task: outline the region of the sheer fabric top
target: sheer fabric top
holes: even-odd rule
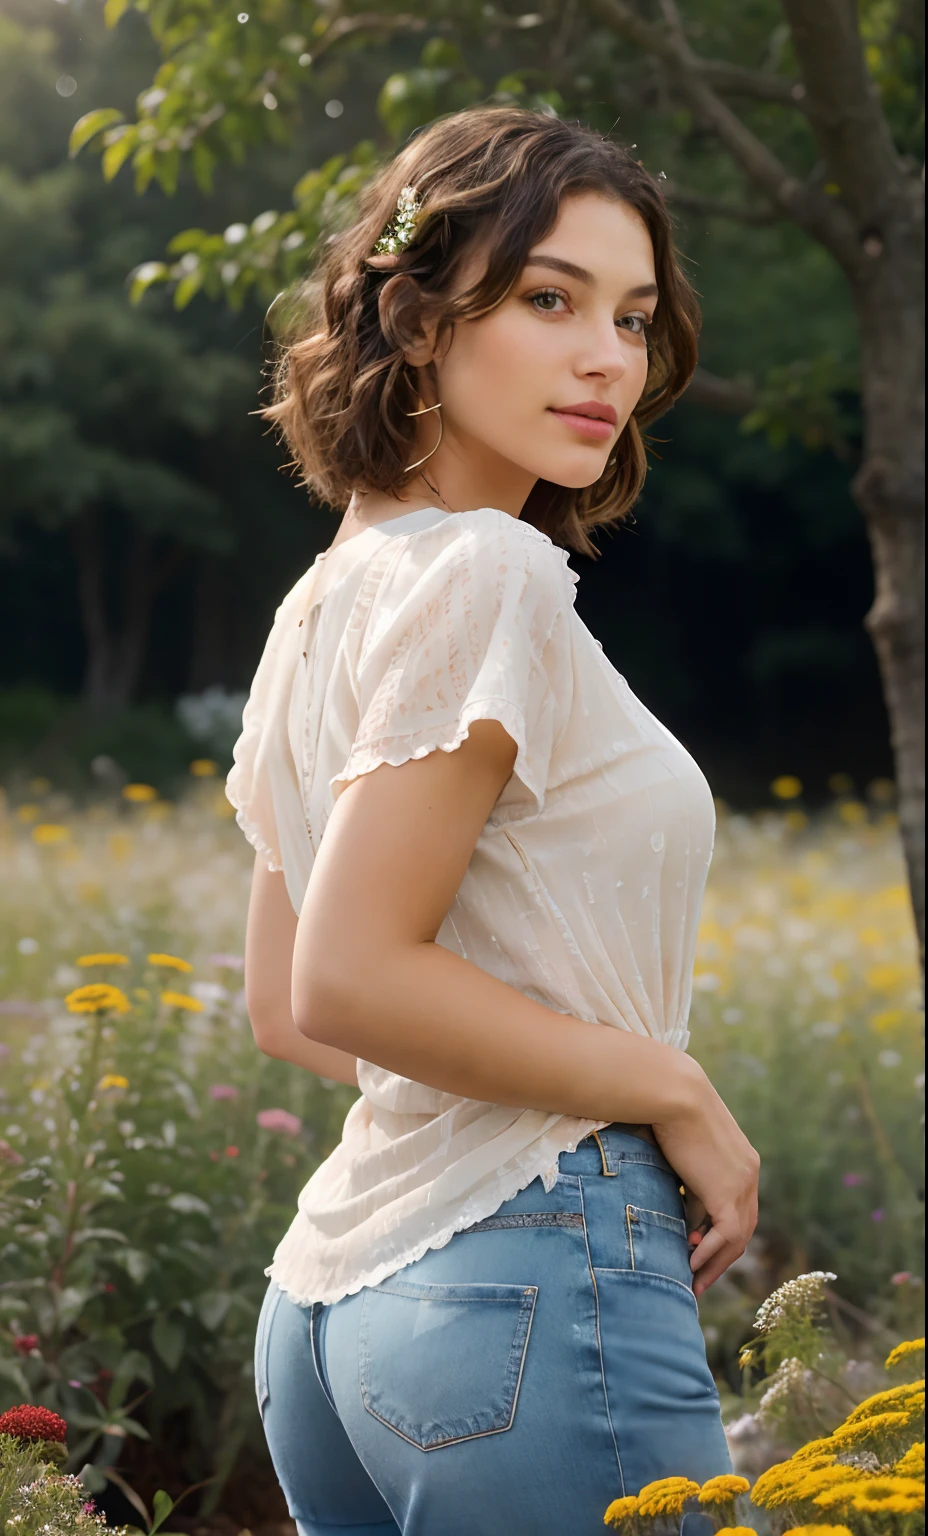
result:
[[[574,609],[577,576],[548,536],[500,510],[484,508],[455,514],[427,508],[370,528],[321,555],[281,603],[254,680],[226,789],[245,835],[272,870],[282,870],[293,907],[299,911],[335,799],[346,784],[377,767],[458,748],[476,718],[498,719],[517,745],[514,772],[494,806],[436,941],[553,1011],[686,1047],[697,925],[714,842],[716,809],[706,779],[687,750],[634,695]],[[560,1153],[609,1122],[463,1099],[358,1059],[359,1096],[347,1112],[340,1143],[309,1179],[267,1273],[299,1304],[330,1303],[380,1281],[494,1211],[538,1176],[552,1189]]]

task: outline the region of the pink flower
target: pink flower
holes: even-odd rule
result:
[[[864,1174],[853,1172],[843,1174],[842,1181],[845,1187],[855,1187],[864,1182]]]
[[[244,961],[243,957],[238,955],[220,952],[212,955],[209,958],[210,963],[219,968],[223,968],[235,971],[241,971],[244,967]]]
[[[239,1155],[239,1148],[234,1145],[228,1145],[225,1149],[225,1156],[229,1158],[237,1158]]]
[[[907,1271],[895,1272],[891,1277],[891,1283],[898,1286],[906,1283],[912,1279],[911,1272]]]
[[[234,1086],[226,1084],[211,1084],[208,1090],[209,1097],[214,1101],[236,1100],[239,1095],[239,1090]]]
[[[881,1223],[885,1218],[885,1211],[881,1208],[876,1208],[871,1213],[871,1218],[874,1222]]]
[[[291,1136],[298,1136],[302,1128],[302,1122],[299,1117],[281,1108],[273,1108],[258,1112],[256,1117],[257,1123],[262,1129]]]

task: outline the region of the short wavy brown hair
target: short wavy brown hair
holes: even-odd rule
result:
[[[406,362],[403,351],[423,320],[438,321],[438,342],[460,321],[478,318],[500,302],[518,279],[530,250],[554,228],[564,197],[591,191],[621,200],[636,210],[650,232],[660,298],[649,334],[649,367],[644,392],[601,478],[581,490],[538,481],[521,515],[558,543],[594,557],[599,553],[586,530],[623,519],[641,491],[647,467],[641,430],[670,406],[686,387],[696,366],[700,308],[675,251],[672,223],[658,182],[625,148],[576,123],[522,108],[481,106],[446,115],[419,132],[371,181],[360,194],[357,221],[325,243],[315,270],[297,295],[271,370],[272,404],[255,413],[271,421],[288,444],[308,489],[335,509],[344,509],[355,490],[399,494],[408,483],[416,426],[406,413],[420,404],[415,369]],[[424,204],[412,239],[390,270],[373,269],[366,261],[394,213],[400,190],[413,185]],[[456,292],[456,279],[463,262],[479,240],[485,240],[489,259],[483,277],[471,288]],[[398,284],[380,296],[396,274],[409,274],[416,284]]]

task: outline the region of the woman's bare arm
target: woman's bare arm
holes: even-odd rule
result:
[[[344,786],[329,818],[300,915],[293,955],[293,1017],[300,1032],[413,1080],[474,1100],[601,1120],[651,1123],[662,1145],[673,1144],[672,1165],[713,1217],[713,1230],[702,1239],[691,1263],[705,1270],[695,1286],[698,1295],[743,1251],[756,1222],[757,1155],[696,1061],[681,1051],[649,1037],[557,1014],[434,941],[464,876],[478,837],[514,765],[515,745],[498,721],[475,721],[466,740],[451,754],[438,750],[397,767],[383,765]]]
[[[245,943],[245,984],[246,1002],[256,1042],[264,1054],[288,1061],[330,1079],[357,1086],[356,1058],[343,1050],[310,1039],[295,1028],[291,1008],[291,971],[297,919],[288,895],[283,874],[269,871],[259,854],[254,864]]]

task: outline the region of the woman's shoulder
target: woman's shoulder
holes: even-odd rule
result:
[[[447,513],[443,518],[402,541],[411,564],[422,572],[434,563],[436,577],[449,566],[470,568],[492,587],[512,569],[572,586],[576,585],[578,578],[568,564],[567,551],[554,543],[548,535],[521,518],[490,505],[458,513]]]

